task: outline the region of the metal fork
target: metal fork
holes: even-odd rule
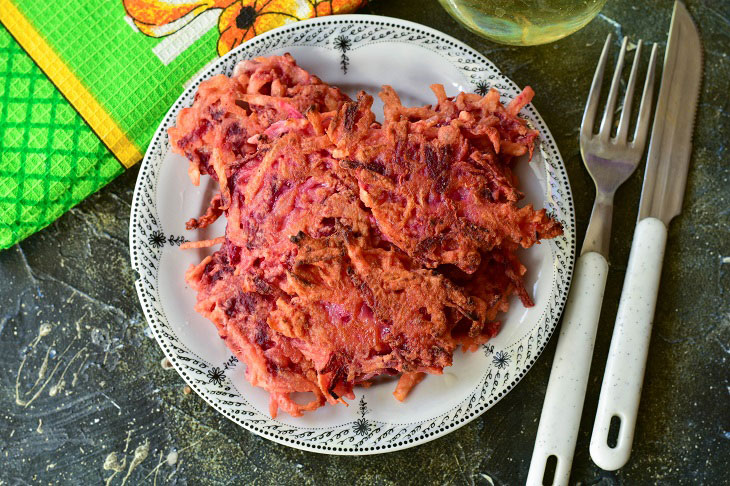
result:
[[[610,33],[606,40],[593,80],[581,126],[580,147],[584,163],[596,186],[596,197],[580,256],[577,261],[570,293],[566,305],[527,480],[527,485],[567,485],[576,444],[608,269],[608,253],[615,191],[635,170],[642,158],[650,122],[657,53],[656,43],[652,49],[633,140],[628,140],[632,100],[636,83],[642,42],[638,42],[616,135],[611,137],[614,116],[628,39],[623,40],[598,134],[592,132],[598,109],[601,88],[611,40]],[[553,455],[557,460],[552,478],[545,477],[547,461]]]

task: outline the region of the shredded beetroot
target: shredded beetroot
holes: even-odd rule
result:
[[[202,217],[188,221],[188,229],[206,227],[223,213],[228,221],[222,247],[186,273],[187,282],[198,292],[196,310],[213,322],[229,347],[246,365],[246,379],[271,393],[270,415],[281,409],[295,417],[326,404],[352,399],[354,385],[368,386],[373,376],[404,373],[395,395],[402,400],[425,373],[441,373],[458,346],[473,350],[499,332],[498,314],[508,309],[510,295],[518,295],[526,307],[533,304],[523,284],[524,270],[514,251],[562,233],[561,225],[541,210],[515,205],[521,197],[511,170],[518,156],[531,154],[537,134],[515,115],[533,96],[529,87],[505,109],[494,90],[484,97],[463,93],[451,99],[440,85],[431,86],[438,100],[435,106],[405,108],[392,89],[386,85],[380,95],[385,103],[385,124],[375,123],[371,97],[362,92],[355,101],[298,67],[289,54],[240,62],[231,77],[221,76],[202,82],[192,107],[183,110],[169,132],[173,150],[188,157],[191,182],[198,184],[201,173],[216,179],[220,190]],[[312,400],[303,405],[293,400],[293,392],[311,392]]]

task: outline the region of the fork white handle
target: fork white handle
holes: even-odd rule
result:
[[[596,252],[587,252],[578,258],[568,299],[565,309],[558,342],[547,389],[527,480],[528,485],[542,485],[548,458],[554,454],[557,459],[552,485],[567,485],[569,478],[585,395],[608,269],[608,263],[602,255]]]
[[[598,466],[606,470],[617,470],[627,462],[631,451],[647,357],[667,235],[667,229],[663,222],[655,218],[645,218],[638,223],[634,235],[627,269],[600,394],[598,407],[590,444],[591,457]],[[611,420],[615,415],[620,421],[616,444],[612,448],[608,443]]]

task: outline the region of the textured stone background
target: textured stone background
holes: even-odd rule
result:
[[[185,384],[175,372],[161,367],[162,353],[150,334],[134,293],[127,242],[130,203],[137,172],[134,168],[41,232],[0,255],[0,484],[60,483],[75,484],[173,484],[397,484],[519,484],[525,480],[555,344],[555,339],[519,386],[476,421],[443,438],[406,451],[367,457],[332,457],[299,451],[264,440],[227,421],[194,394],[185,394]],[[730,3],[719,0],[695,0],[687,3],[702,32],[705,52],[705,74],[684,211],[671,225],[652,343],[632,460],[618,473],[600,471],[588,456],[589,435],[634,225],[643,172],[641,168],[617,193],[610,273],[571,484],[719,484],[727,482],[727,461],[730,456],[730,389],[726,362],[730,354],[730,257],[727,144],[730,131],[728,97],[730,26]],[[610,0],[601,15],[580,32],[553,44],[526,49],[495,45],[466,32],[433,1],[376,0],[364,11],[407,19],[440,29],[481,51],[519,85],[531,84],[538,93],[534,103],[552,130],[567,164],[575,198],[579,233],[585,230],[594,190],[579,156],[577,136],[584,101],[602,41],[608,32],[664,43],[673,3]]]

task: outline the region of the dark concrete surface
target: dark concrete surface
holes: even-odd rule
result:
[[[149,331],[136,298],[128,252],[129,210],[137,169],[131,170],[44,230],[0,255],[0,484],[360,484],[519,484],[525,481],[556,339],[517,388],[479,419],[441,439],[404,451],[369,457],[333,457],[298,451],[257,437],[225,419],[187,389],[178,374],[161,366],[163,355]],[[705,76],[699,107],[692,162],[683,212],[671,226],[633,455],[626,467],[616,473],[602,471],[591,462],[588,451],[589,436],[637,211],[643,168],[617,192],[610,273],[571,484],[728,484],[727,464],[730,460],[730,386],[726,364],[730,354],[730,253],[727,142],[730,132],[729,87],[730,2],[692,0],[688,5],[701,30],[705,52]],[[435,1],[375,0],[364,12],[399,17],[432,26],[462,40],[487,56],[519,85],[531,84],[538,93],[534,103],[550,127],[566,162],[575,198],[579,235],[585,231],[594,191],[579,155],[577,135],[585,97],[602,42],[608,32],[664,43],[673,4],[669,1],[641,2],[610,0],[601,15],[580,32],[553,44],[528,48],[503,47],[477,38],[448,17]]]

